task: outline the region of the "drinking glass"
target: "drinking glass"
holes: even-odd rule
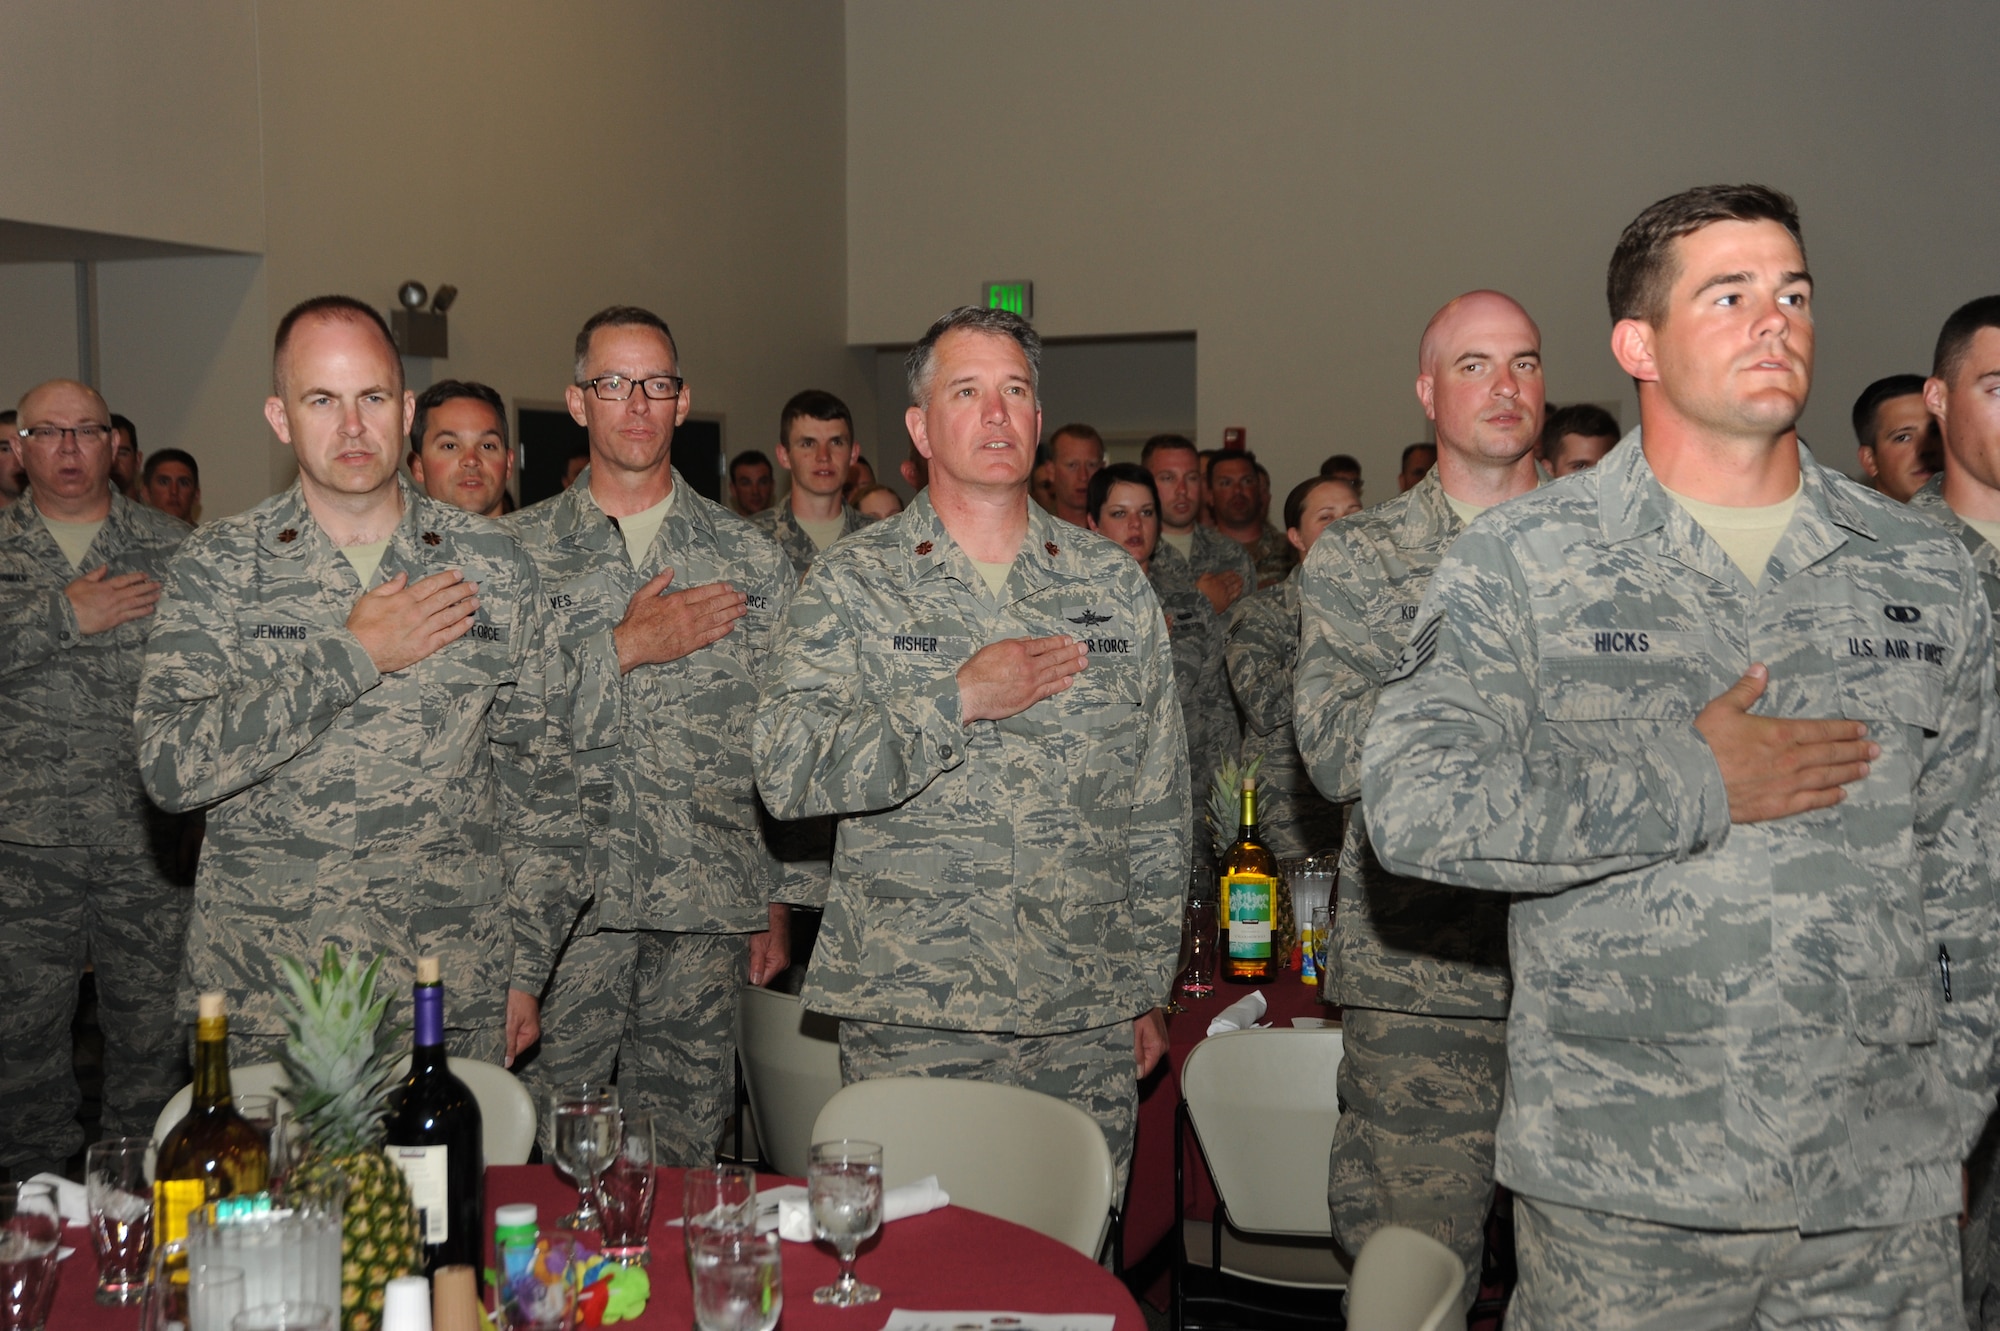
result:
[[[691,1282],[694,1315],[697,1331],[773,1331],[784,1303],[778,1233],[708,1231],[693,1241]]]
[[[85,1169],[90,1231],[100,1270],[94,1299],[102,1306],[124,1306],[137,1302],[145,1293],[151,1254],[151,1181],[155,1149],[146,1137],[120,1137],[93,1144],[86,1151]]]
[[[556,1228],[580,1231],[598,1230],[602,1222],[593,1198],[596,1177],[608,1164],[618,1142],[618,1095],[615,1087],[602,1082],[575,1082],[558,1086],[550,1092],[548,1119],[551,1160],[568,1174],[579,1190],[578,1210],[557,1220]]]
[[[52,1185],[35,1183],[0,1183],[0,1331],[41,1331],[56,1288],[61,1223]]]
[[[256,1306],[236,1316],[230,1324],[230,1331],[336,1331],[338,1323],[336,1310],[328,1305],[293,1302]]]
[[[882,1147],[876,1143],[845,1139],[812,1144],[809,1151],[808,1192],[815,1237],[833,1245],[840,1263],[840,1276],[834,1284],[814,1290],[814,1303],[848,1308],[878,1301],[881,1289],[858,1282],[852,1269],[859,1244],[879,1231],[882,1205]]]
[[[699,1238],[710,1233],[753,1232],[756,1218],[756,1182],[754,1170],[744,1165],[719,1164],[710,1168],[687,1170],[683,1177],[683,1215],[684,1240],[691,1278],[695,1246]]]
[[[188,1301],[188,1331],[232,1331],[235,1319],[245,1310],[247,1285],[244,1271],[241,1267],[212,1264],[199,1264],[190,1271]]]
[[[602,1216],[603,1254],[623,1264],[647,1265],[649,1258],[648,1234],[653,1214],[657,1182],[656,1131],[652,1114],[626,1114],[623,1121],[621,1141],[598,1183],[598,1206]]]
[[[1185,911],[1185,927],[1187,935],[1187,961],[1178,986],[1180,992],[1191,997],[1203,997],[1213,992],[1216,975],[1218,901],[1204,875],[1199,875],[1191,888]]]

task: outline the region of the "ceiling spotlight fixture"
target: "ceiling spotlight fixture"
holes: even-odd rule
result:
[[[448,356],[448,335],[446,313],[458,295],[458,288],[449,284],[439,285],[434,297],[423,283],[412,280],[401,283],[397,291],[397,299],[401,307],[391,311],[391,327],[400,351],[404,356],[442,358]],[[431,302],[428,311],[424,307],[427,299]]]

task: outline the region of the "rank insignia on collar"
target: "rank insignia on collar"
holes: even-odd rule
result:
[[[425,544],[435,547],[441,543],[441,537],[436,531],[427,531],[423,533],[421,538]]]
[[[916,545],[915,549],[915,553],[920,556],[926,556],[932,552],[933,548],[933,543],[927,540]]]
[[[1054,557],[1060,555],[1060,548],[1054,541],[1046,542],[1044,547],[1049,556]]]
[[[277,538],[280,543],[290,543],[296,540],[299,534],[295,528],[286,528],[278,534]]]

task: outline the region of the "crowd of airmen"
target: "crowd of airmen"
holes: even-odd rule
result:
[[[492,389],[449,381],[412,396],[381,315],[346,296],[302,302],[277,327],[267,421],[299,465],[293,487],[241,514],[189,528],[199,474],[178,514],[133,502],[117,482],[115,420],[92,388],[53,380],[22,397],[8,441],[27,490],[0,515],[0,1168],[57,1171],[82,1143],[68,1032],[81,967],[93,964],[105,1041],[104,1132],[143,1134],[181,1079],[195,992],[226,993],[238,1063],[275,1056],[279,959],[335,945],[382,958],[400,986],[422,953],[444,959],[451,1052],[515,1065],[532,1087],[616,1075],[625,1099],[659,1114],[669,1164],[712,1159],[731,1097],[735,990],[788,971],[796,906],[823,909],[802,999],[839,1019],[842,1074],[993,1078],[1071,1099],[1102,1123],[1123,1180],[1142,1081],[1162,1058],[1188,884],[1213,865],[1200,809],[1224,763],[1258,761],[1268,841],[1285,856],[1341,848],[1330,983],[1346,1032],[1327,1200],[1346,1252],[1390,1222],[1430,1232],[1465,1258],[1472,1299],[1496,1180],[1514,1194],[1520,1270],[1510,1327],[1982,1326],[1996,1164],[1986,1133],[2000,1073],[1992,608],[2000,603],[2000,296],[1971,302],[1946,322],[1929,379],[1882,380],[1855,407],[1871,492],[1817,462],[1796,434],[1813,369],[1813,286],[1792,201],[1762,186],[1711,186],[1654,203],[1618,239],[1607,281],[1614,357],[1637,386],[1641,424],[1610,449],[1601,409],[1545,410],[1539,329],[1514,299],[1480,290],[1446,304],[1422,331],[1415,388],[1435,439],[1405,452],[1402,494],[1365,510],[1350,459],[1290,493],[1281,530],[1262,518],[1256,459],[1156,436],[1137,463],[1111,463],[1087,425],[1041,434],[1038,336],[1016,315],[968,306],[941,317],[907,356],[910,505],[879,520],[853,503],[854,426],[838,398],[807,391],[786,404],[777,452],[792,492],[748,521],[698,493],[672,468],[671,442],[693,401],[668,324],[637,306],[601,310],[578,333],[567,403],[589,446],[562,494],[511,514],[506,408]]]

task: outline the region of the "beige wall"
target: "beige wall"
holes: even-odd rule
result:
[[[870,363],[844,348],[844,34],[839,7],[807,0],[740,5],[635,0],[570,7],[514,0],[173,5],[155,22],[149,5],[15,0],[0,10],[11,65],[106,68],[126,81],[75,115],[0,125],[0,216],[259,253],[263,256],[125,260],[99,265],[104,388],[153,446],[183,445],[202,459],[206,512],[234,512],[290,480],[290,462],[261,421],[270,333],[280,313],[302,297],[340,290],[387,308],[404,278],[458,285],[449,359],[411,365],[412,381],[484,378],[511,400],[560,400],[577,325],[608,302],[647,304],[673,323],[698,413],[725,416],[728,447],[770,446],[782,401],[800,387],[821,386],[850,398],[872,438]],[[35,298],[7,315],[51,327],[33,359],[74,368],[73,299],[21,265],[0,264],[0,302],[16,287]],[[28,373],[0,336],[0,381]],[[43,97],[74,82],[50,77]]]
[[[1416,339],[1428,314],[1458,291],[1489,284],[1517,294],[1542,323],[1551,399],[1622,401],[1628,425],[1637,413],[1606,346],[1603,267],[1620,228],[1646,203],[1692,183],[1767,180],[1799,198],[1819,292],[1818,388],[1804,424],[1825,460],[1853,468],[1847,406],[1870,378],[1926,365],[1938,324],[1959,301],[2000,287],[2000,152],[1988,130],[2000,120],[2000,31],[1987,0],[1888,6],[1869,1],[1583,5],[1129,2],[849,0],[847,10],[849,339],[859,343],[904,343],[988,278],[1033,278],[1038,328],[1054,337],[1192,330],[1198,334],[1200,442],[1219,446],[1222,427],[1242,424],[1283,488],[1333,450],[1362,457],[1372,500],[1390,494],[1397,450],[1424,429],[1411,389]]]

